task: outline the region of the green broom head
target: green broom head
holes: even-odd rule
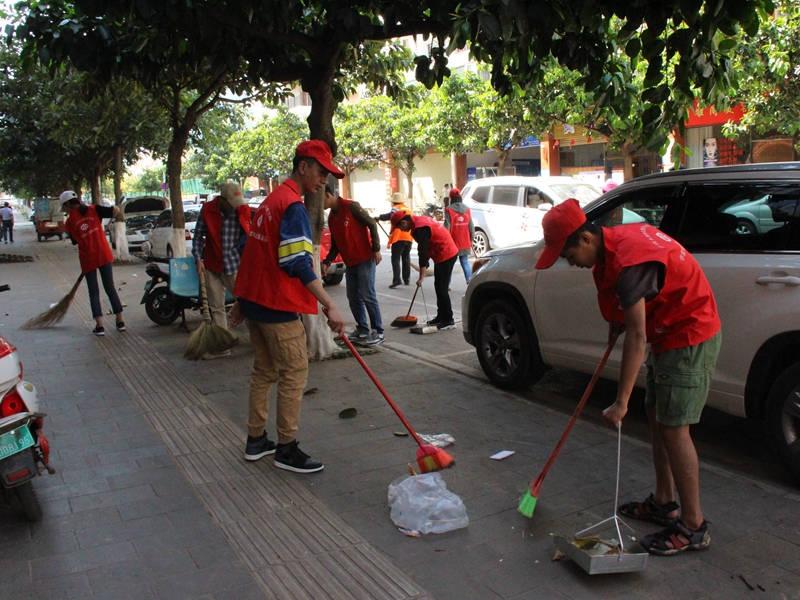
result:
[[[428,473],[442,470],[450,467],[454,465],[454,459],[443,450],[430,445],[421,445],[417,452],[417,463],[421,473]]]
[[[84,276],[81,274],[69,293],[65,296],[55,305],[51,308],[26,322],[19,328],[23,330],[38,329],[47,327],[61,322],[66,315],[74,298]]]
[[[537,497],[533,496],[529,487],[521,498],[519,502],[518,509],[519,512],[526,517],[530,518],[533,514],[536,506],[537,501]]]

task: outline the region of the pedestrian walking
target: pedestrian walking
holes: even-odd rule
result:
[[[443,207],[447,207],[449,205],[450,197],[450,191],[452,187],[450,183],[446,183],[443,188],[441,194]]]
[[[2,223],[2,234],[4,243],[14,242],[13,236],[14,216],[13,210],[10,206],[9,202],[5,202],[3,207],[0,210],[0,219]]]
[[[96,324],[93,333],[97,336],[105,336],[97,275],[99,272],[105,292],[111,304],[113,313],[116,317],[116,329],[124,332],[126,328],[122,316],[123,308],[117,293],[113,278],[113,255],[103,229],[103,219],[115,217],[119,212],[119,206],[108,207],[97,205],[87,205],[81,202],[76,193],[72,190],[61,193],[60,198],[62,211],[69,215],[64,227],[74,246],[78,244],[79,260],[87,285],[92,315]]]
[[[615,402],[603,412],[603,418],[611,427],[619,427],[627,412],[629,399],[649,342],[651,350],[646,362],[647,381],[645,402],[651,429],[656,482],[655,492],[642,502],[630,502],[619,507],[620,514],[636,519],[653,521],[667,526],[663,531],[642,537],[639,544],[652,554],[671,555],[690,549],[704,549],[710,545],[710,538],[700,505],[698,459],[688,426],[699,422],[715,367],[721,341],[720,322],[712,290],[698,263],[682,246],[659,230],[644,223],[605,228],[588,221],[576,200],[570,199],[556,206],[545,215],[542,222],[546,247],[535,265],[537,269],[549,269],[561,255],[572,266],[592,269],[602,315],[609,324],[609,335],[625,332],[617,396]],[[676,501],[675,488],[682,507]]]
[[[389,236],[387,247],[391,249],[391,260],[393,275],[392,283],[389,287],[393,289],[401,285],[401,276],[403,285],[410,285],[410,274],[411,268],[410,255],[413,239],[410,233],[393,227]],[[402,193],[396,192],[391,196],[390,201],[392,205],[390,212],[378,216],[376,221],[390,221],[392,215],[399,210],[411,216],[412,211],[405,203],[405,199]]]
[[[434,285],[437,301],[437,314],[435,318],[429,321],[427,325],[435,325],[438,330],[447,330],[455,328],[451,302],[448,291],[452,270],[458,255],[458,249],[449,233],[441,223],[430,217],[409,215],[399,211],[392,215],[391,220],[393,227],[409,232],[418,245],[418,249],[420,273],[417,283],[418,288],[422,285],[430,259],[434,264]]]
[[[296,149],[292,174],[264,200],[255,213],[241,259],[234,290],[237,299],[230,311],[230,321],[234,326],[246,320],[254,352],[254,359],[249,395],[248,435],[244,459],[253,461],[274,453],[274,464],[278,468],[300,473],[309,473],[323,470],[323,464],[300,451],[296,437],[303,392],[307,381],[308,363],[306,333],[299,314],[317,314],[319,301],[327,311],[328,325],[336,334],[343,335],[345,326],[343,317],[324,289],[314,270],[310,219],[303,203],[303,195],[317,192],[324,187],[329,173],[340,179],[345,175],[332,164],[332,154],[327,144],[319,139],[301,143]],[[269,408],[269,394],[273,383],[277,383],[277,445],[268,439],[265,429]]]
[[[196,224],[192,247],[198,275],[205,275],[208,302],[213,322],[217,326],[227,329],[227,317],[225,309],[226,290],[233,294],[241,256],[241,248],[250,229],[251,208],[245,204],[241,188],[237,183],[227,183],[220,188],[221,195],[211,201],[203,204]],[[230,349],[219,354],[207,353],[202,358],[208,360],[230,355]]]
[[[458,250],[458,255],[467,285],[471,278],[471,270],[469,261],[473,254],[472,245],[472,240],[474,236],[474,224],[471,218],[470,209],[462,202],[461,191],[457,188],[451,188],[450,193],[450,203],[445,210],[444,225],[445,229],[449,231]]]
[[[386,341],[375,286],[376,266],[381,263],[380,242],[376,221],[357,202],[334,195],[330,188],[326,186],[325,209],[329,209],[328,224],[331,236],[331,245],[323,264],[322,272],[324,277],[333,259],[340,254],[346,267],[346,291],[351,311],[356,321],[356,329],[347,336],[351,341],[361,343],[368,346],[379,344]]]

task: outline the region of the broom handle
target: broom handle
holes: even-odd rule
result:
[[[420,287],[421,286],[416,286],[416,288],[408,311],[406,316],[406,320],[409,316],[411,311],[418,291],[419,291]]]
[[[346,344],[352,353],[364,369],[373,382],[382,394],[403,424],[419,446],[422,447],[425,445],[406,419],[367,365],[364,361],[351,342],[344,334],[341,338]]]
[[[210,311],[207,298],[207,294],[205,278],[204,272],[199,273],[200,287],[200,291],[202,304],[202,308],[203,320],[207,323],[211,323],[211,318]]]
[[[614,334],[608,345],[608,346],[590,381],[563,434],[545,466],[540,474],[531,486],[532,489],[536,488],[541,484],[556,458],[575,424],[587,401],[592,392],[595,385],[601,374],[613,348],[616,342],[618,335]]]

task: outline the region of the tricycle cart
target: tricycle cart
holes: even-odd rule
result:
[[[60,211],[60,204],[58,199],[39,198],[34,200],[35,204],[34,220],[37,234],[37,239],[39,242],[52,236],[57,236],[60,241],[66,235],[64,225],[65,225],[66,215]]]

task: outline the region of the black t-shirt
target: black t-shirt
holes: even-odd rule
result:
[[[657,261],[651,261],[623,268],[618,278],[615,288],[622,305],[623,310],[626,310],[643,298],[647,301],[651,300],[659,294],[664,282],[665,272],[665,265]]]

